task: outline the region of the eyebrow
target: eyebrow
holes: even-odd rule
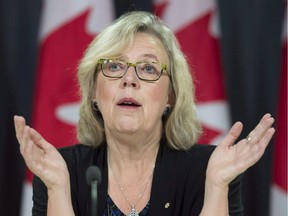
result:
[[[146,58],[151,58],[155,60],[156,62],[160,62],[158,58],[156,58],[158,57],[152,54],[144,54],[138,57],[143,58],[143,57]],[[124,56],[120,55],[116,58],[120,60],[127,61],[127,60],[126,56]]]
[[[147,57],[150,58],[155,59],[155,61],[159,62],[158,58],[156,58],[158,57],[152,54],[144,54],[143,57]],[[142,57],[142,56],[141,55],[141,57]]]

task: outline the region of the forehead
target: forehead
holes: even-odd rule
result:
[[[137,61],[145,59],[149,59],[154,60],[158,62],[163,63],[168,65],[169,61],[168,55],[161,41],[155,36],[145,33],[137,33],[126,47],[119,55],[119,57],[124,58],[124,60],[131,61]]]

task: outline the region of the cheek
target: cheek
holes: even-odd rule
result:
[[[100,106],[106,102],[104,101],[110,101],[112,96],[113,89],[111,88],[112,86],[107,84],[106,82],[102,80],[98,80],[97,83],[95,90],[95,99],[97,102],[99,106]]]
[[[105,79],[104,80],[101,74],[98,74],[97,80],[96,81],[95,96],[97,101],[100,101],[106,98],[109,94],[109,88],[110,90],[113,85],[109,85]]]
[[[149,90],[150,94],[151,102],[155,104],[156,105],[158,104],[161,108],[165,107],[168,102],[168,96],[169,88],[165,85],[154,88],[153,88]]]
[[[98,103],[102,97],[103,93],[103,87],[101,83],[99,85],[98,83],[100,82],[98,82],[95,89],[95,98]]]

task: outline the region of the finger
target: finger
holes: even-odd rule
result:
[[[35,164],[33,162],[33,143],[29,138],[29,126],[25,126],[23,130],[22,137],[22,141],[20,145],[20,151],[23,157],[28,168],[29,168],[33,173]]]
[[[14,116],[14,122],[16,134],[16,136],[19,142],[19,144],[21,144],[20,142],[22,142],[22,137],[23,131],[26,125],[26,122],[24,118],[20,116]]]
[[[261,157],[262,157],[264,153],[266,148],[270,142],[270,141],[272,137],[275,132],[275,129],[273,128],[269,128],[263,137],[257,144],[253,145],[249,152],[248,152],[246,156],[247,156],[245,160],[246,162],[246,169],[258,162]]]
[[[259,123],[255,128],[256,129],[252,130],[246,138],[237,143],[238,149],[242,149],[245,154],[247,153],[247,147],[248,149],[248,150],[253,152],[257,152],[259,151],[264,153],[265,149],[267,146],[272,136],[270,138],[266,143],[265,140],[267,139],[267,135],[266,137],[263,142],[263,138],[269,129],[271,129],[271,125],[273,124],[274,120],[269,113],[263,116]],[[263,146],[260,148],[259,142],[261,141],[262,140]],[[272,132],[274,130],[273,128]],[[270,131],[269,134],[271,133]]]
[[[232,146],[241,133],[243,128],[243,124],[240,122],[236,122],[231,128],[227,134],[224,138],[222,142],[218,145],[222,146],[226,146],[227,147]]]
[[[39,174],[39,171],[43,165],[41,162],[40,162],[44,152],[41,148],[37,146],[33,140],[31,138],[31,129],[29,126],[25,126],[24,130],[23,131],[23,142],[20,146],[20,150],[23,157],[27,166],[33,173],[38,174]]]
[[[29,126],[25,125],[27,126],[24,126],[23,131],[21,134],[20,153],[21,151],[21,153],[24,157],[25,159],[25,156],[30,154],[31,145],[31,140],[29,136]]]
[[[35,129],[31,128],[30,129],[30,135],[31,139],[35,144],[46,152],[46,151],[50,150],[52,145],[47,142],[41,135],[41,134],[36,131]]]
[[[255,147],[257,151],[260,155],[260,158],[264,153],[266,148],[270,142],[275,132],[275,129],[273,128],[269,128],[263,136],[261,140],[259,141],[258,145],[254,145],[257,147]]]
[[[259,142],[259,140],[261,140],[267,130],[271,127],[274,122],[274,118],[269,114],[265,114],[262,118],[257,126],[250,132],[248,136],[250,140],[250,142],[253,141],[255,143]]]

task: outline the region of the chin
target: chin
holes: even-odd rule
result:
[[[140,129],[139,126],[139,121],[135,120],[135,118],[133,119],[126,119],[126,117],[124,121],[123,119],[119,121],[114,120],[116,121],[114,121],[115,125],[116,129],[117,127],[117,131],[123,132],[126,133],[132,133]]]
[[[125,132],[123,131],[128,132],[130,132],[128,131],[134,132],[140,129],[139,128],[139,127],[132,123],[127,123],[129,124],[120,125],[117,127],[119,130]]]

